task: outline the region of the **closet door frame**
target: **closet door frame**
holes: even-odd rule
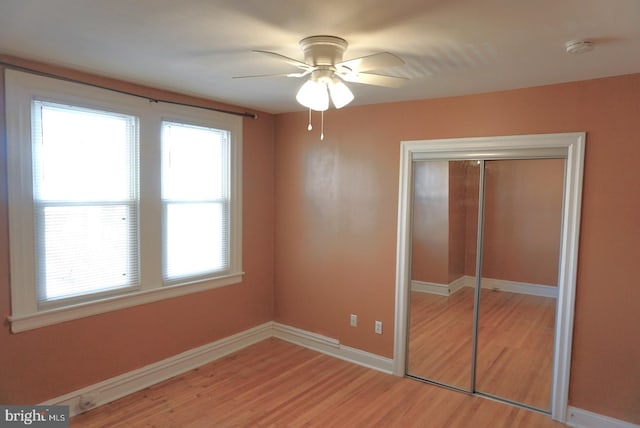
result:
[[[552,377],[551,418],[564,423],[567,419],[568,396],[577,266],[584,155],[586,134],[582,132],[575,133],[540,134],[509,136],[405,141],[401,142],[396,263],[396,296],[394,341],[393,374],[404,377],[406,370],[406,355],[411,255],[411,222],[413,183],[413,162],[417,160],[511,159],[566,158],[565,169],[557,307],[555,325],[554,369]]]

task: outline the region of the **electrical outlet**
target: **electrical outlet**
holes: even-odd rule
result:
[[[357,325],[357,315],[355,314],[351,314],[350,317],[350,326],[352,327],[356,327]]]
[[[375,333],[378,334],[382,334],[382,322],[380,321],[375,321]]]

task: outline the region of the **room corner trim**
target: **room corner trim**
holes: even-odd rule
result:
[[[411,291],[434,294],[442,296],[448,296],[452,294],[452,291],[449,284],[434,283],[422,281],[415,280],[411,280]]]
[[[567,413],[567,425],[571,427],[582,428],[640,428],[640,425],[635,424],[594,413],[589,411],[569,406]]]
[[[195,348],[157,362],[55,398],[42,403],[42,405],[69,405],[70,417],[96,407],[110,402],[216,360],[241,349],[259,342],[272,336],[272,321],[263,324],[203,346]],[[89,403],[81,407],[81,402]]]
[[[491,278],[482,277],[481,282],[482,289],[487,289],[497,291],[502,291],[551,298],[557,298],[558,294],[558,287],[546,285],[529,283]],[[464,276],[465,281],[464,285],[467,287],[475,287],[475,278],[471,276]]]
[[[449,296],[466,286],[468,286],[467,282],[470,277],[466,276],[462,276],[447,284],[430,282],[415,280],[411,280],[411,291],[423,292],[428,293],[445,296]]]
[[[273,335],[277,338],[304,347],[356,364],[386,373],[391,375],[393,366],[393,360],[389,358],[384,357],[340,344],[338,340],[282,324],[274,322],[273,327]]]

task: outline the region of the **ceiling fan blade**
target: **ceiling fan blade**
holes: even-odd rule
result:
[[[253,78],[274,77],[303,77],[311,73],[312,70],[306,70],[306,71],[298,73],[288,73],[266,74],[254,75],[234,76],[231,78],[235,79]]]
[[[338,74],[342,79],[349,82],[366,84],[371,85],[395,88],[402,86],[408,79],[401,77],[382,75],[370,73],[349,73],[345,74]]]
[[[314,67],[303,62],[274,52],[258,50],[254,50],[254,52],[260,53],[285,62],[296,67],[306,70]]]
[[[374,70],[402,65],[405,64],[403,60],[395,55],[388,52],[382,52],[349,60],[336,64],[337,70],[345,69],[352,72],[360,72]]]

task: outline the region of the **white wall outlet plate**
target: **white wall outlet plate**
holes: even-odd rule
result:
[[[382,322],[380,321],[375,321],[375,333],[378,334],[382,334]]]

